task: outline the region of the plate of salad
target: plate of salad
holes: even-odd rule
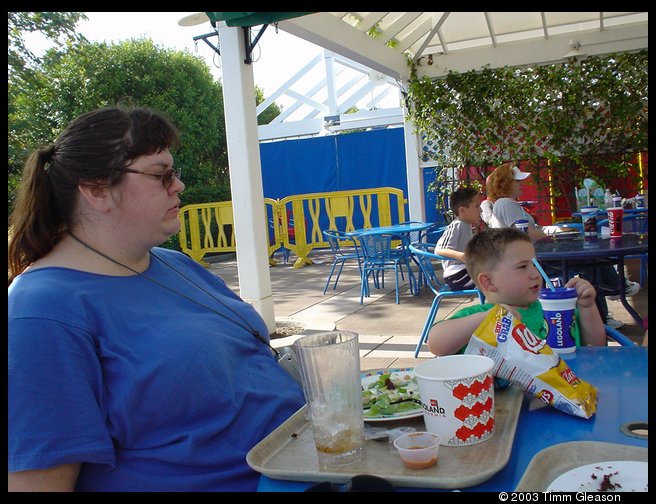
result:
[[[418,417],[422,415],[423,411],[419,396],[419,391],[413,368],[389,368],[364,372],[361,376],[363,405],[363,417],[366,422],[385,421]]]

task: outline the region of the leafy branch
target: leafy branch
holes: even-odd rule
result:
[[[602,173],[606,182],[627,175],[630,167],[625,154],[648,150],[648,50],[635,53],[624,53],[590,58],[580,62],[543,66],[489,68],[463,73],[451,72],[444,78],[435,80],[417,75],[417,68],[412,64],[408,92],[409,114],[416,127],[418,135],[424,140],[423,161],[434,160],[439,168],[433,188],[442,187],[437,193],[438,208],[443,208],[454,181],[450,180],[446,168],[455,169],[477,167],[483,180],[487,168],[511,160],[524,160],[539,168],[549,165],[561,183],[578,180],[594,172]]]

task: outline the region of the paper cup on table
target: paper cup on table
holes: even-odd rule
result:
[[[363,454],[364,434],[358,334],[350,331],[330,331],[300,338],[295,343],[301,365],[302,385],[309,410],[312,430],[320,467],[326,469],[353,463],[362,459]]]
[[[494,361],[488,357],[475,355],[454,355],[434,358],[418,365],[414,370],[419,388],[426,428],[430,432],[437,434],[442,438],[440,444],[447,446],[468,446],[487,440],[494,434],[495,425],[493,369]]]
[[[623,209],[622,207],[607,208],[609,232],[610,234],[610,238],[622,238],[622,231]]]

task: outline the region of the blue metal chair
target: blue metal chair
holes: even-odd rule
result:
[[[625,335],[617,330],[607,325],[604,325],[606,335],[610,338],[618,343],[622,346],[637,346],[637,344]]]
[[[399,304],[399,271],[403,277],[403,265],[408,269],[410,278],[410,265],[408,257],[403,250],[392,248],[392,236],[388,234],[365,234],[359,236],[363,259],[362,268],[361,294],[360,303],[363,304],[363,297],[370,297],[369,282],[369,276],[373,277],[374,285],[376,288],[384,287],[384,275],[386,271],[394,271],[395,277],[396,303]]]
[[[334,257],[330,272],[322,294],[326,294],[329,285],[336,268],[339,264],[339,268],[334,282],[333,289],[335,290],[345,262],[353,260],[357,261],[358,267],[362,273],[362,260],[359,248],[355,240],[347,236],[342,231],[330,230],[324,230],[323,234],[330,246]],[[347,242],[352,244],[352,248],[342,249],[341,243]]]
[[[422,346],[425,342],[435,319],[442,299],[446,297],[462,297],[474,295],[478,295],[481,304],[485,303],[485,297],[481,291],[476,288],[460,290],[452,290],[447,284],[440,281],[437,276],[433,267],[433,260],[444,260],[451,259],[436,254],[428,250],[434,248],[434,244],[421,243],[410,245],[410,250],[414,255],[420,267],[426,282],[435,295],[414,354],[416,359]]]
[[[417,240],[413,240],[410,244],[415,246],[419,243],[425,243],[433,245],[438,241],[448,226],[437,224],[435,224],[427,229],[419,235]],[[423,286],[428,281],[424,278],[424,274],[422,269],[415,254],[411,253],[411,258],[419,268],[417,284],[418,292],[420,292]]]

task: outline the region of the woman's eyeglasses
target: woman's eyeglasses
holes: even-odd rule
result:
[[[115,171],[125,172],[146,175],[161,179],[162,184],[167,190],[171,185],[175,178],[181,179],[181,171],[171,168],[168,169],[162,173],[153,173],[136,170],[128,168],[114,168]]]

